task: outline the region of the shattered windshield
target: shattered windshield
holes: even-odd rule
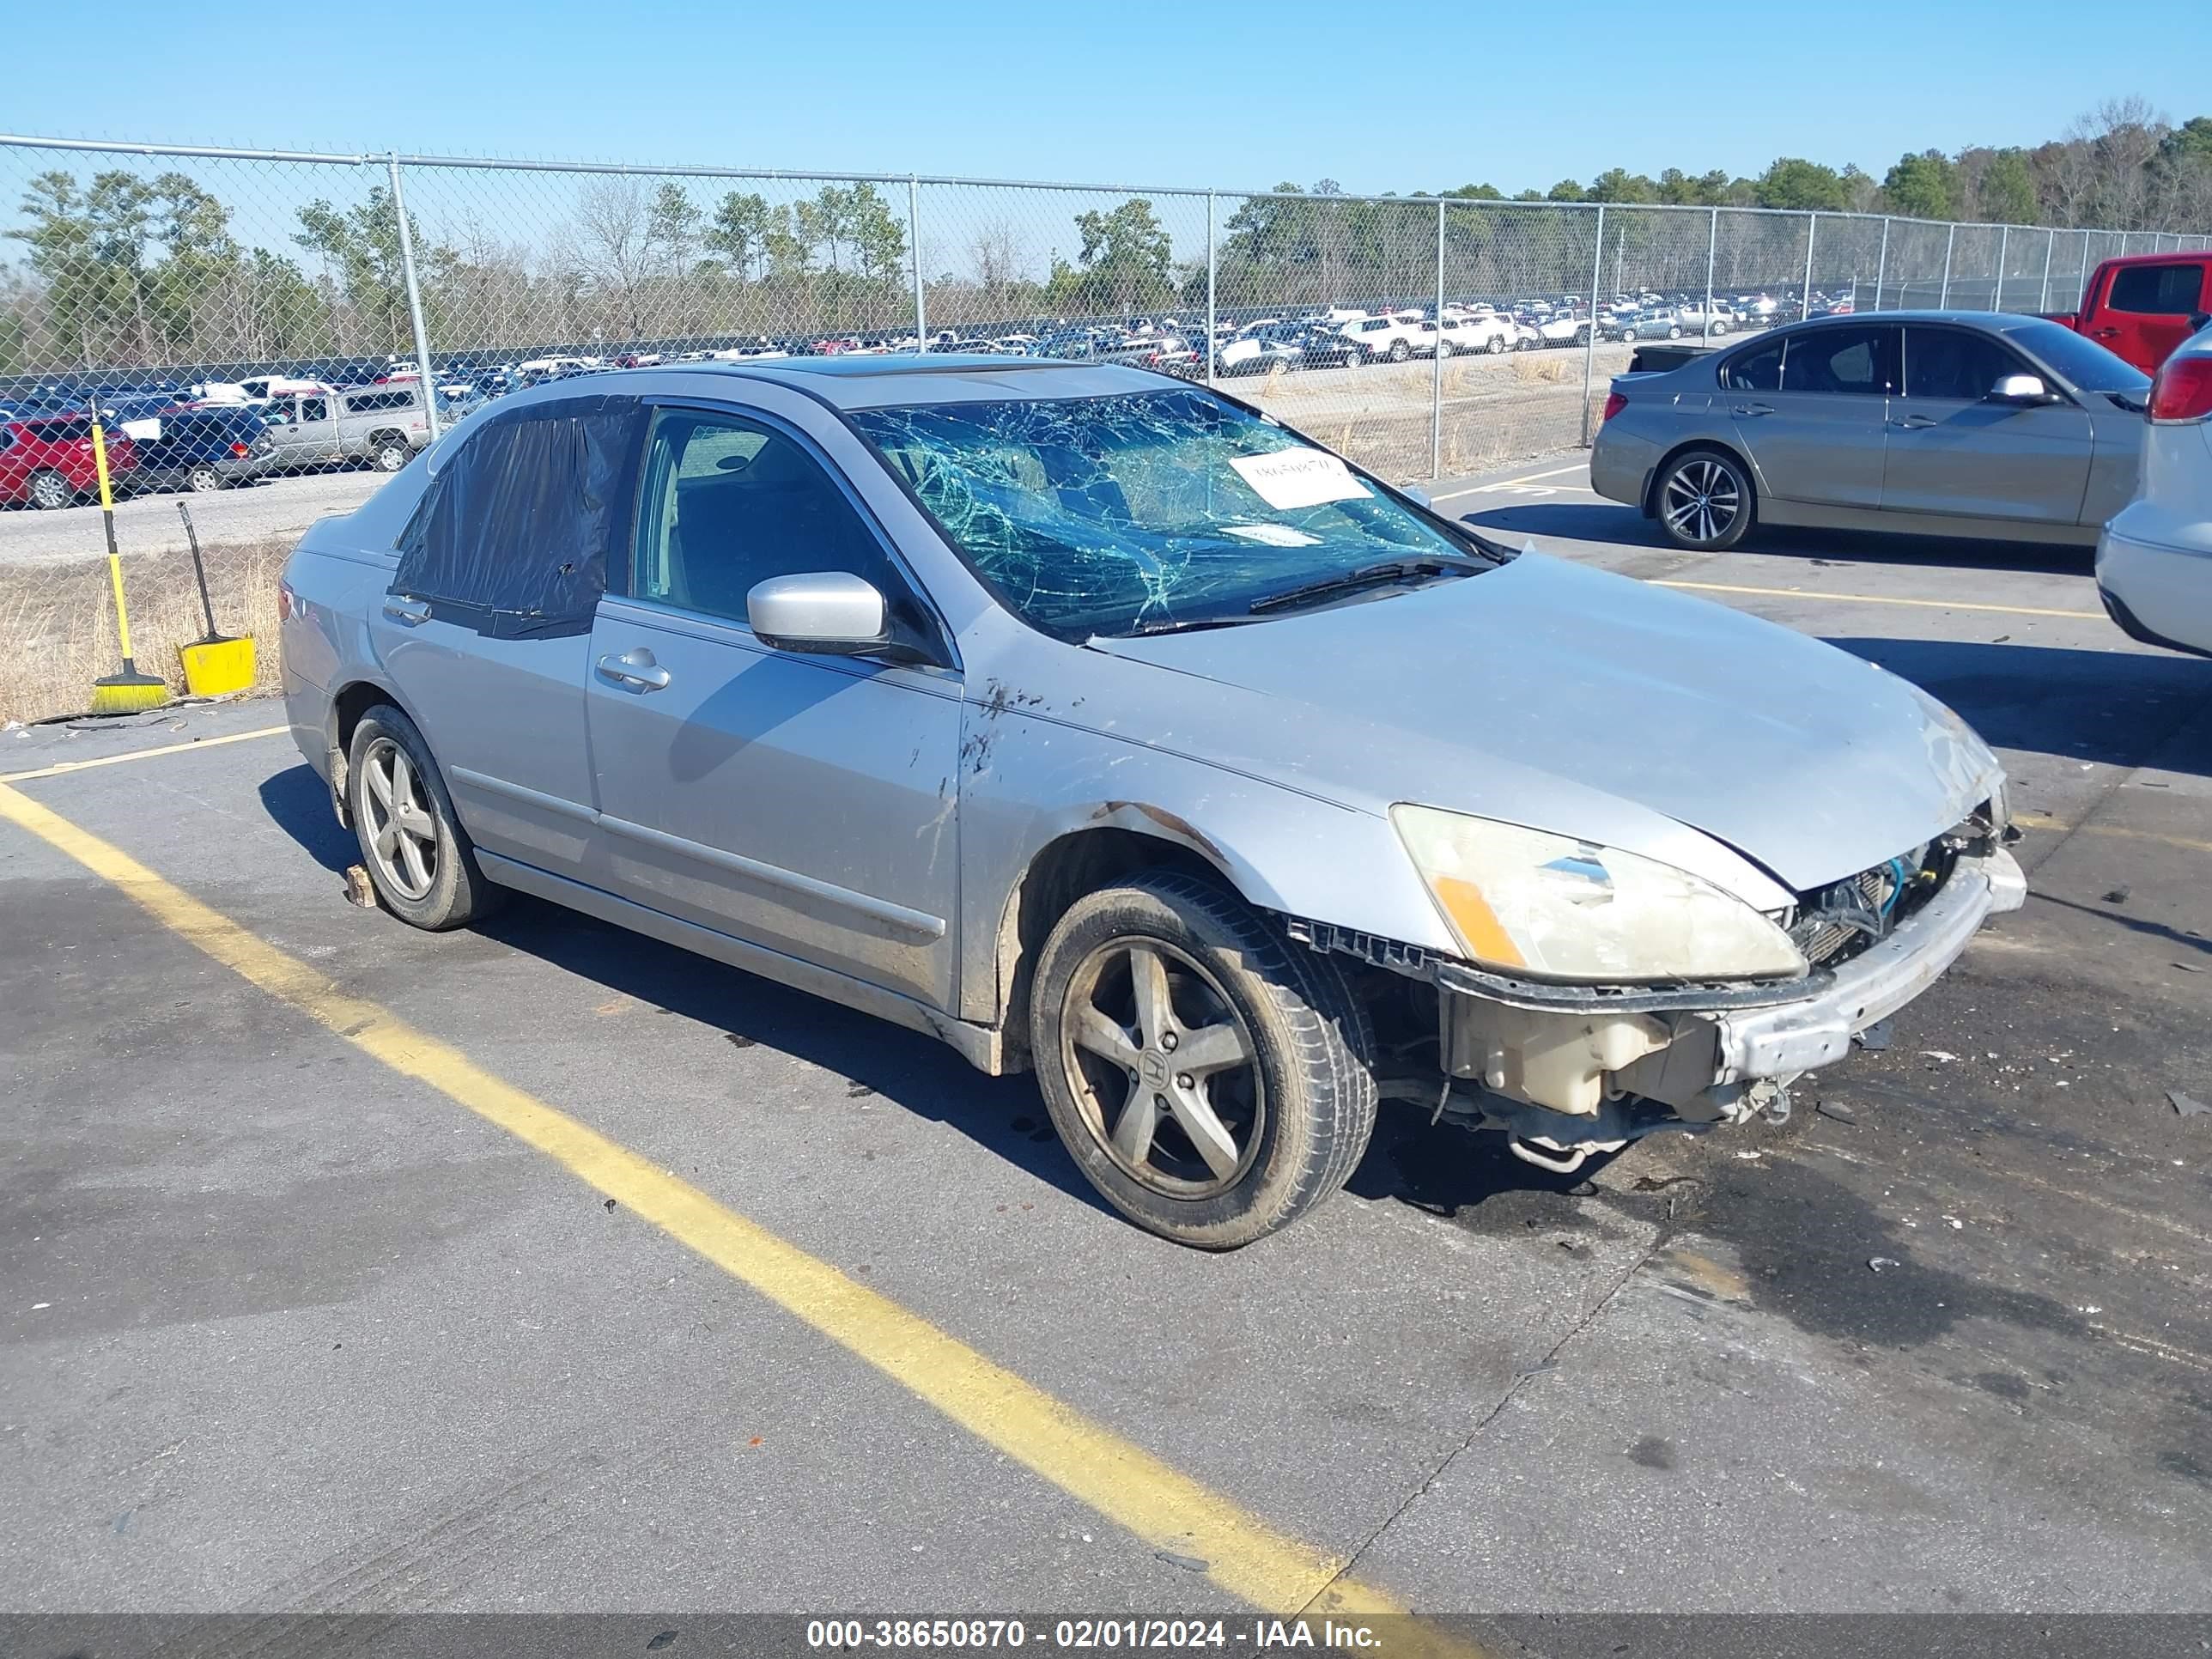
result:
[[[1295,590],[1327,586],[1391,562],[1433,560],[1455,568],[1483,556],[1480,544],[1457,539],[1400,503],[1334,457],[1272,422],[1193,388],[1102,397],[946,404],[853,411],[848,418],[909,486],[956,547],[1005,604],[1037,628],[1071,640],[1247,619]]]

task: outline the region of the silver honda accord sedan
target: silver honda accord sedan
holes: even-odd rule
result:
[[[390,913],[428,930],[460,927],[519,890],[939,1036],[989,1073],[1031,1068],[1069,1154],[1109,1202],[1146,1228],[1203,1248],[1240,1246],[1285,1224],[1341,1186],[1363,1155],[1381,1097],[1403,1097],[1556,1171],[1652,1132],[1785,1115],[1791,1085],[1935,981],[1990,914],[2022,902],[1999,764],[1959,718],[1905,682],[1813,640],[1703,601],[1481,539],[1253,410],[1204,389],[1127,367],[944,356],[640,369],[512,396],[461,424],[352,514],[319,521],[291,556],[281,597],[288,715]]]
[[[1591,456],[1592,489],[1640,508],[1677,545],[1701,552],[1727,550],[1759,524],[2094,545],[2101,525],[2133,499],[2142,452],[2148,377],[2100,345],[2051,320],[2003,313],[1916,312],[1833,317],[1788,325],[1658,372],[1634,372],[1614,378]]]

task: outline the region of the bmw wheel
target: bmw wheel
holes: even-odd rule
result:
[[[1030,1041],[1041,1088],[1059,1135],[1085,1176],[1115,1209],[1161,1237],[1205,1249],[1234,1249],[1276,1231],[1340,1188],[1364,1152],[1376,1112],[1370,1026],[1332,959],[1293,945],[1232,891],[1185,874],[1157,871],[1085,896],[1062,916],[1042,950],[1031,990]]]
[[[1718,449],[1691,450],[1674,459],[1662,472],[1655,488],[1653,507],[1664,533],[1675,545],[1688,550],[1708,552],[1724,550],[1738,544],[1754,520],[1755,494],[1746,470],[1735,458]]]

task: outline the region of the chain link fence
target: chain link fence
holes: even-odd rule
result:
[[[1847,214],[1052,185],[919,177],[498,162],[453,158],[131,146],[0,137],[0,196],[15,205],[0,240],[0,404],[59,409],[94,391],[262,390],[273,375],[342,386],[429,371],[465,398],[564,374],[689,357],[952,348],[1131,361],[1219,384],[1396,481],[1455,474],[1587,442],[1594,404],[1641,337],[1738,331],[1825,312],[1942,305],[2042,311],[2071,307],[2095,263],[2117,253],[2212,246],[2206,235],[1937,223]]]

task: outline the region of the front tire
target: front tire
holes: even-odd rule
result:
[[[1084,1175],[1114,1208],[1159,1237],[1206,1249],[1233,1249],[1277,1231],[1341,1188],[1365,1152],[1376,1114],[1369,1022],[1331,959],[1294,945],[1240,898],[1213,883],[1176,872],[1152,872],[1083,897],[1061,918],[1042,951],[1030,997],[1030,1043],[1042,1093],[1061,1139]]]
[[[1401,339],[1392,343],[1388,356],[1393,362],[1404,362],[1411,356],[1411,348],[1407,342]]]
[[[1687,451],[1669,462],[1653,487],[1653,507],[1663,532],[1674,545],[1690,550],[1715,553],[1738,544],[1755,520],[1755,493],[1746,467],[1732,455],[1715,447]]]
[[[389,704],[378,704],[361,716],[349,745],[347,789],[349,810],[365,865],[379,897],[392,914],[412,926],[429,931],[446,931],[473,921],[493,909],[503,895],[483,876],[428,744],[410,717]]]
[[[38,472],[31,478],[27,492],[27,500],[33,507],[42,510],[57,510],[69,507],[75,501],[76,492],[67,479],[59,473],[49,470]]]

